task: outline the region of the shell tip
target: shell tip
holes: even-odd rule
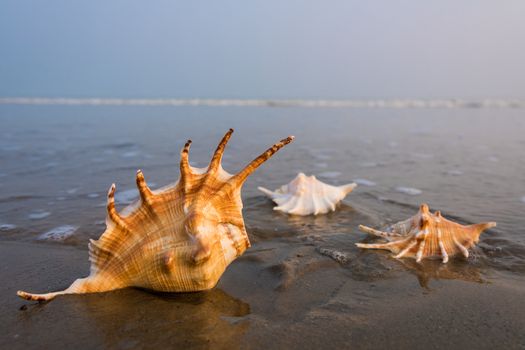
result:
[[[295,139],[295,136],[291,135],[287,137],[286,138],[281,140],[280,142],[285,145],[289,144],[291,142]]]
[[[469,226],[472,227],[478,234],[478,235],[482,232],[486,230],[497,226],[496,222],[484,222],[486,223],[482,223],[471,225]]]
[[[40,299],[35,299],[32,294],[25,292],[21,290],[18,290],[17,293],[18,296],[23,299],[28,300],[38,300]]]
[[[347,194],[348,194],[354,190],[357,186],[357,184],[355,183],[349,183],[351,184],[343,185],[342,188],[346,195]]]
[[[188,139],[185,144],[182,150],[183,153],[185,153],[189,152],[189,148],[192,143],[192,140],[190,139]]]
[[[424,213],[428,213],[430,210],[428,204],[424,203],[420,205],[420,212]]]
[[[113,196],[116,189],[116,184],[114,183],[112,183],[108,191],[107,197],[108,195],[108,197],[112,197]]]
[[[488,229],[489,229],[493,228],[497,226],[497,223],[495,222],[489,222],[482,224],[481,231],[482,232]]]
[[[16,292],[18,293],[17,294],[20,298],[31,301],[46,302],[51,300],[55,298],[55,296],[62,294],[64,294],[64,292],[57,292],[45,294],[34,294],[28,293],[20,290]]]
[[[266,193],[270,193],[271,191],[264,187],[260,186],[257,187],[258,190],[263,192]]]

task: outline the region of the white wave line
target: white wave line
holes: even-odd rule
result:
[[[454,99],[380,99],[358,100],[324,100],[288,99],[203,99],[196,98],[188,99],[171,98],[159,99],[133,99],[111,98],[64,98],[0,97],[0,104],[23,105],[87,105],[98,106],[102,105],[115,106],[187,106],[262,107],[295,107],[318,108],[525,108],[525,100],[487,99],[474,100]]]

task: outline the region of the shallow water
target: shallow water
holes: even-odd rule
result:
[[[203,296],[206,306],[221,304],[217,312],[231,325],[229,332],[255,332],[249,325],[238,325],[237,318],[251,313],[252,325],[275,321],[283,326],[298,325],[301,317],[343,317],[358,299],[362,303],[369,301],[368,290],[376,283],[395,283],[404,287],[415,282],[421,292],[429,293],[443,281],[453,280],[471,284],[507,285],[523,279],[525,272],[525,123],[522,110],[470,109],[339,109],[223,107],[47,106],[4,106],[0,107],[0,238],[4,240],[45,243],[58,247],[67,245],[86,249],[88,238],[98,238],[105,228],[105,195],[112,181],[118,185],[116,199],[120,209],[132,202],[138,194],[134,185],[136,169],[142,169],[149,183],[159,187],[178,179],[179,151],[188,137],[193,140],[190,158],[193,166],[205,166],[222,135],[230,127],[236,129],[223,160],[223,167],[232,174],[276,141],[292,133],[297,139],[263,165],[246,183],[243,189],[244,217],[253,246],[230,267],[215,292]],[[465,223],[496,221],[499,226],[484,233],[468,260],[457,258],[444,265],[437,260],[417,264],[411,260],[393,260],[387,252],[358,250],[353,243],[370,239],[356,229],[359,224],[378,227],[412,216],[423,201],[452,219]],[[316,175],[326,183],[343,184],[356,180],[360,185],[345,199],[336,212],[318,217],[287,216],[272,210],[273,203],[256,190],[258,185],[273,189],[291,180],[299,171]],[[183,307],[186,321],[193,311],[197,325],[205,309]],[[273,320],[275,316],[290,317],[289,322]],[[396,297],[395,291],[383,292],[382,297]],[[193,297],[185,296],[182,304],[192,304]],[[99,317],[111,317],[109,311]]]

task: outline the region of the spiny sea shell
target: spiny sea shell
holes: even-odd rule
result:
[[[281,186],[278,190],[272,191],[262,187],[257,188],[264,193],[274,201],[278,206],[274,207],[274,210],[282,211],[289,214],[300,215],[304,216],[309,215],[325,214],[336,209],[336,205],[358,185],[354,183],[341,186],[332,186],[317,180],[315,176],[307,176],[303,173],[299,173],[289,184]]]
[[[359,227],[360,230],[369,234],[387,239],[389,243],[371,244],[356,243],[357,247],[368,249],[386,249],[396,254],[394,258],[410,257],[415,258],[418,263],[424,258],[437,257],[441,257],[443,263],[447,263],[450,255],[451,257],[461,252],[467,259],[469,255],[468,249],[478,242],[480,234],[485,230],[496,226],[496,222],[490,222],[471,225],[462,225],[446,219],[442,216],[440,212],[431,213],[427,204],[422,204],[417,214],[410,218],[392,225],[385,231],[379,231],[369,227],[361,225]]]
[[[89,256],[91,263],[90,276],[78,279],[65,291],[43,294],[31,294],[19,290],[18,296],[30,300],[52,300],[56,295],[67,294],[101,292],[132,286],[166,292],[182,292],[206,290],[214,287],[228,265],[250,246],[242,215],[241,187],[249,175],[281,148],[293,140],[293,136],[283,139],[263,153],[234,176],[221,169],[221,160],[226,145],[234,130],[230,129],[219,144],[208,167],[200,169],[190,166],[188,157],[191,140],[187,142],[181,152],[180,179],[175,183],[155,191],[149,190],[141,170],[137,172],[136,181],[140,196],[137,202],[124,209],[120,215],[115,208],[115,184],[111,186],[108,195],[106,229],[98,241],[91,240],[89,247]]]

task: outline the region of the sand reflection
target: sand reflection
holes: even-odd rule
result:
[[[400,264],[409,272],[415,275],[417,278],[421,287],[425,289],[430,289],[429,286],[431,280],[439,280],[443,279],[448,280],[460,280],[468,282],[482,283],[486,282],[482,277],[480,268],[468,262],[456,259],[444,265],[440,260],[424,260],[418,264],[414,259],[399,259]]]
[[[104,339],[106,348],[147,348],[162,347],[169,343],[173,348],[186,347],[199,347],[228,348],[237,344],[239,339],[249,327],[249,321],[244,317],[251,313],[249,304],[235,298],[217,288],[207,292],[189,293],[154,293],[133,289],[127,289],[101,295],[95,295],[84,298],[78,300],[100,330]]]

